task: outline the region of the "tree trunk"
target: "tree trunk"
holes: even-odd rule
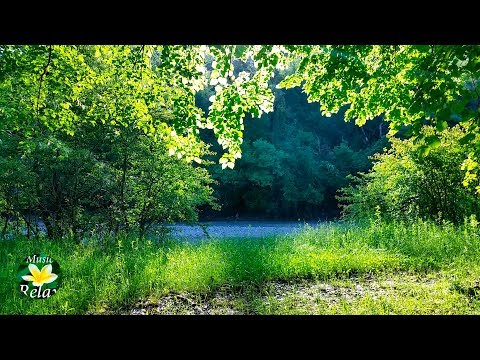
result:
[[[126,231],[128,232],[129,228],[128,218],[127,217],[126,210],[125,197],[125,193],[126,177],[128,160],[127,149],[125,149],[125,150],[122,167],[122,176],[120,190],[120,205],[123,218],[124,218],[125,226]],[[118,228],[117,226],[117,230],[118,232]]]
[[[44,220],[47,231],[47,237],[51,240],[53,240],[55,234],[54,227],[48,218]]]

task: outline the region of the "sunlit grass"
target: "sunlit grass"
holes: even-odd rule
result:
[[[131,236],[118,237],[108,245],[100,245],[93,241],[89,244],[75,244],[69,241],[3,240],[0,246],[1,276],[0,301],[0,314],[68,314],[114,312],[131,307],[138,299],[159,298],[170,293],[187,293],[205,297],[226,289],[232,294],[249,293],[234,300],[239,311],[249,313],[351,313],[367,314],[410,313],[464,313],[475,312],[478,281],[480,274],[480,241],[477,228],[467,225],[458,228],[448,224],[438,225],[420,221],[411,225],[374,222],[362,225],[346,224],[325,224],[315,228],[307,227],[297,235],[259,239],[215,239],[194,244],[171,241],[160,242],[140,241]],[[340,297],[339,301],[331,302],[315,296],[311,299],[294,292],[279,300],[274,297],[267,301],[269,293],[258,293],[266,283],[274,281],[291,282],[300,281],[342,283],[352,287],[372,275],[380,282],[387,274],[396,285],[389,290],[378,293],[372,290],[361,292],[348,301]],[[46,253],[58,261],[62,270],[63,280],[57,294],[47,299],[39,300],[26,298],[19,292],[15,277],[18,265],[25,256],[38,252]],[[400,273],[410,276],[433,276],[434,282],[410,282]]]
[[[452,287],[451,274],[448,272],[440,271],[421,276],[408,273],[379,274],[366,281],[362,279],[345,279],[330,287],[331,293],[325,291],[325,284],[316,282],[307,284],[301,283],[289,291],[279,296],[278,292],[273,292],[267,296],[256,296],[250,301],[255,304],[254,313],[269,314],[344,314],[348,315],[357,314],[378,314],[382,315],[391,314],[399,315],[420,314],[480,314],[480,301],[477,297],[466,296]]]

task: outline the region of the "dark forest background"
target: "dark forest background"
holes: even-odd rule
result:
[[[274,112],[264,115],[259,119],[253,119],[248,114],[245,120],[244,142],[242,146],[242,158],[238,159],[234,169],[222,169],[218,165],[210,167],[209,171],[217,182],[213,187],[221,209],[217,211],[205,206],[201,209],[200,218],[205,220],[219,218],[252,219],[275,219],[304,220],[309,219],[324,220],[338,217],[340,213],[336,191],[350,184],[348,175],[366,171],[372,167],[372,155],[390,146],[385,136],[388,126],[381,118],[377,118],[360,127],[351,122],[344,122],[344,110],[329,117],[322,116],[317,103],[308,103],[306,95],[299,88],[287,89],[276,89],[274,85],[286,74],[278,74],[273,80],[271,86],[275,93]],[[212,150],[221,154],[221,148],[216,142],[212,130],[203,130],[203,137],[206,142],[212,144]],[[197,103],[204,111],[208,111],[210,91],[208,89],[198,94]],[[219,160],[214,155],[212,159]]]

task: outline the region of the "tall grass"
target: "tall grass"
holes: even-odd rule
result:
[[[185,292],[208,293],[223,286],[239,287],[245,284],[260,284],[270,280],[290,280],[298,278],[326,279],[336,277],[361,276],[368,273],[403,271],[428,271],[442,269],[455,269],[463,271],[478,263],[480,252],[479,230],[476,224],[467,223],[459,228],[449,224],[437,225],[430,222],[419,221],[411,224],[376,222],[365,224],[323,224],[316,228],[306,227],[296,235],[258,239],[215,239],[194,244],[169,240],[161,242],[141,241],[131,236],[120,236],[107,243],[101,244],[95,241],[79,244],[69,241],[28,240],[20,238],[0,241],[0,261],[2,265],[0,272],[0,314],[63,314],[100,313],[107,309],[112,310],[124,308],[141,298],[160,295],[170,292]],[[47,299],[38,300],[28,298],[20,293],[15,278],[18,265],[25,256],[40,252],[45,253],[57,260],[61,266],[63,279],[57,294]]]

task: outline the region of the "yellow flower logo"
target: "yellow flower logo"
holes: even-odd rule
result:
[[[30,271],[31,275],[26,275],[22,276],[23,280],[32,281],[32,285],[40,287],[44,284],[50,283],[56,280],[59,275],[52,273],[52,265],[48,264],[43,267],[41,272],[35,264],[28,264],[28,268]]]

